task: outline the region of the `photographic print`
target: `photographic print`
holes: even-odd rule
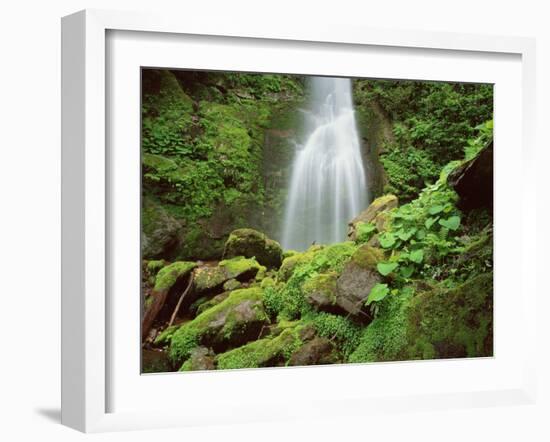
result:
[[[481,357],[493,357],[493,84],[483,84],[143,68],[141,72],[141,329],[142,373],[237,369]]]

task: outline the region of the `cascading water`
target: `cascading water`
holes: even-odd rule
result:
[[[306,136],[304,145],[298,144],[293,166],[285,215],[282,238],[282,246],[287,249],[306,250],[312,243],[323,244],[343,241],[346,237],[347,223],[365,207],[368,199],[368,194],[351,93],[351,81],[347,79],[323,77],[310,78],[311,98],[309,109],[305,112],[306,120],[305,124]]]

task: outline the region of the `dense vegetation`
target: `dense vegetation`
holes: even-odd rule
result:
[[[375,200],[351,222],[347,242],[313,246],[302,252],[281,249],[276,240],[288,183],[288,170],[300,124],[299,109],[308,95],[304,79],[293,76],[147,70],[143,71],[142,123],[143,193],[142,223],[143,279],[143,371],[198,370],[484,356],[492,356],[492,194],[470,190],[487,188],[492,181],[492,89],[490,85],[354,80],[354,100]]]

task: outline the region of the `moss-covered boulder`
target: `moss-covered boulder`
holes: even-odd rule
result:
[[[335,345],[329,339],[320,337],[314,337],[313,339],[303,344],[303,345],[293,352],[288,362],[288,366],[296,366],[319,365],[333,364],[341,362],[341,357]]]
[[[144,313],[142,321],[142,340],[147,337],[153,323],[165,305],[170,299],[178,296],[184,288],[189,278],[190,273],[197,265],[196,263],[187,261],[178,261],[166,266],[159,270],[156,275],[154,288],[151,292],[144,306]]]
[[[382,213],[390,211],[398,206],[398,199],[395,195],[387,194],[376,199],[371,203],[367,209],[362,212],[349,223],[348,238],[355,241],[357,238],[357,227],[359,223],[363,223],[367,224],[374,221],[377,226],[383,229],[387,226],[387,219],[385,216],[381,216]]]
[[[333,311],[336,306],[336,290],[337,272],[330,272],[319,274],[305,281],[302,288],[306,301],[317,310],[322,311]]]
[[[213,352],[209,349],[205,347],[198,347],[192,350],[191,350],[189,359],[182,365],[179,371],[196,371],[213,370],[216,368],[215,363],[215,356]]]
[[[269,268],[279,268],[282,261],[282,249],[278,242],[268,238],[265,234],[252,229],[240,229],[232,231],[225,245],[225,247],[223,255],[224,259],[240,256],[251,258],[253,257],[261,264]]]
[[[282,282],[286,282],[292,275],[295,269],[301,265],[307,263],[312,260],[316,253],[324,247],[319,245],[314,245],[304,252],[296,252],[285,258],[282,263],[278,271],[277,275],[277,279]]]
[[[220,261],[218,265],[210,267],[206,266],[200,268],[195,272],[194,287],[196,293],[200,293],[211,292],[223,289],[224,284],[228,281],[235,279],[239,281],[247,281],[254,278],[263,267],[253,258],[245,258],[241,256]]]
[[[202,302],[198,304],[195,311],[197,316],[201,314],[207,310],[219,304],[223,301],[229,297],[230,293],[229,291],[225,291],[209,299],[208,297],[202,298]]]
[[[384,259],[384,255],[381,250],[367,245],[363,245],[355,251],[351,258],[345,265],[342,272],[338,278],[336,284],[336,304],[345,311],[351,315],[369,317],[364,312],[364,304],[372,288],[382,280],[376,268],[377,263]]]
[[[217,365],[219,369],[254,368],[261,367],[284,366],[292,355],[294,351],[301,347],[303,343],[300,337],[300,333],[301,327],[296,327],[298,326],[285,329],[275,337],[271,338],[266,338],[251,342],[243,346],[217,356]]]
[[[217,352],[224,351],[229,348],[241,345],[251,340],[257,339],[263,326],[269,323],[269,319],[264,309],[263,302],[263,291],[259,288],[234,290],[224,301],[205,311],[191,321],[183,325],[172,335],[170,347],[170,355],[173,360],[180,363],[186,360],[194,348],[201,345],[212,348]]]
[[[474,277],[456,288],[450,289],[438,288],[419,293],[412,299],[408,315],[409,321],[407,332],[407,338],[410,348],[408,357],[424,359],[493,356],[493,276],[491,272]]]
[[[363,362],[472,357],[493,356],[493,282],[491,272],[474,277],[453,289],[422,283],[416,283],[416,291],[403,289],[397,296],[389,296],[380,303],[378,316],[364,330],[358,346],[349,358],[349,362]]]

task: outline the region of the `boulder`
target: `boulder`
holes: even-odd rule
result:
[[[192,350],[191,350],[189,359],[183,364],[179,371],[194,371],[215,370],[215,356],[213,352],[209,349],[205,347],[198,347]]]
[[[337,275],[334,271],[329,273],[319,274],[309,279],[303,284],[302,288],[306,301],[318,311],[326,311],[331,312],[335,310],[336,304],[336,287]]]
[[[269,337],[251,342],[245,345],[222,354],[218,355],[217,360],[218,369],[228,369],[285,366],[293,352],[302,346],[303,342],[300,336],[300,331],[303,326],[296,326],[284,329],[281,333],[274,337]]]
[[[226,259],[238,256],[243,256],[249,258],[254,258],[261,264],[269,268],[279,268],[282,261],[282,249],[279,243],[267,237],[262,233],[252,229],[239,229],[231,232],[224,248],[223,258]]]
[[[363,310],[364,304],[372,288],[381,281],[380,275],[376,268],[377,263],[384,259],[384,253],[379,249],[366,245],[362,245],[354,254],[350,260],[346,263],[342,272],[336,282],[336,304],[350,315],[368,317]]]
[[[378,221],[377,218],[382,213],[390,211],[398,206],[398,199],[395,195],[387,194],[376,199],[371,203],[367,209],[362,212],[349,223],[348,236],[349,239],[354,241],[357,239],[356,228],[358,223],[369,223],[374,221],[376,223],[377,227],[384,228],[387,222],[387,217],[380,217]]]
[[[174,361],[182,362],[189,358],[191,350],[200,345],[212,348],[216,352],[224,351],[229,348],[241,345],[249,341],[257,339],[263,326],[269,324],[269,319],[263,305],[263,290],[256,288],[241,289],[231,292],[227,298],[218,304],[206,310],[191,321],[185,324],[173,333],[170,343],[170,355]]]
[[[150,293],[144,306],[144,313],[142,321],[142,340],[147,337],[153,323],[156,318],[165,305],[168,299],[175,298],[184,290],[190,274],[197,264],[193,262],[185,261],[177,261],[160,269],[156,275],[154,288]]]
[[[305,343],[293,353],[289,360],[288,365],[293,366],[319,365],[332,364],[340,362],[340,357],[333,343],[329,339],[318,337],[314,337],[313,339]]]
[[[450,173],[447,179],[448,184],[456,191],[459,196],[459,201],[457,205],[461,210],[469,210],[483,207],[492,211],[493,205],[493,142],[491,141],[484,149],[479,152],[477,156],[459,166]]]
[[[223,260],[217,266],[209,267],[207,266],[197,269],[195,273],[194,286],[196,293],[214,292],[223,289],[224,284],[228,281],[235,279],[239,281],[247,281],[254,278],[263,267],[253,258],[245,258],[241,256]]]

